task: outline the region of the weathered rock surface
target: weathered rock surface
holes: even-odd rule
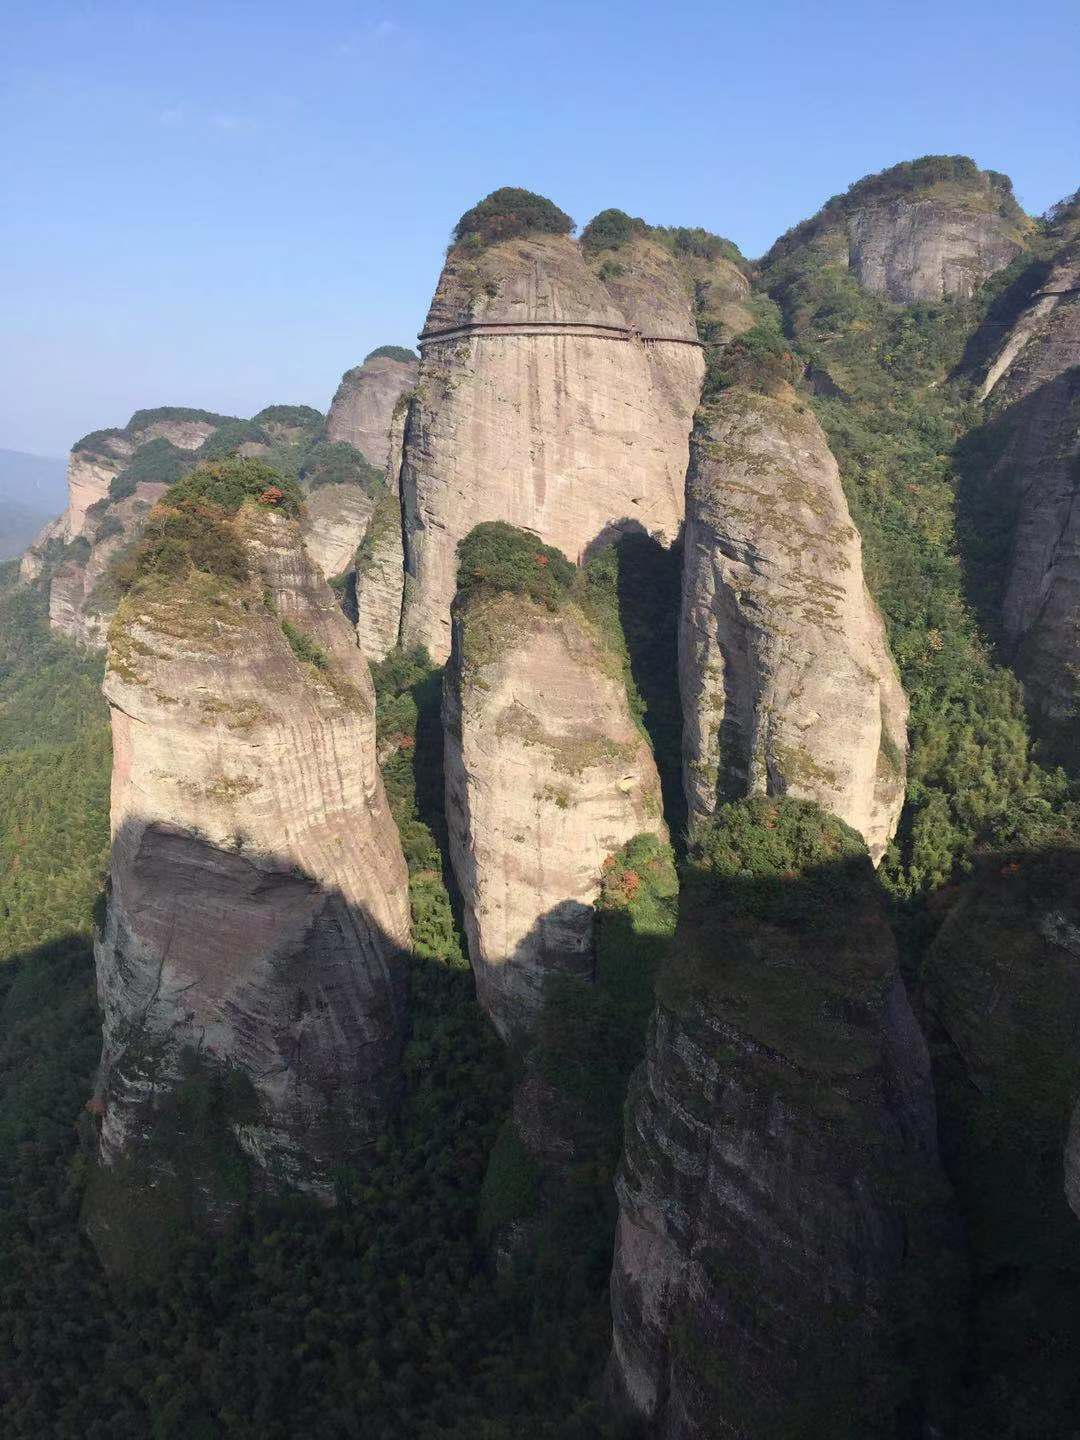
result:
[[[685,891],[672,961],[662,974],[645,1060],[630,1085],[623,1166],[616,1185],[620,1209],[612,1284],[613,1342],[607,1382],[613,1402],[663,1440],[800,1434],[860,1440],[896,1435],[899,1415],[917,1418],[912,1433],[935,1433],[935,1381],[926,1377],[919,1345],[933,1346],[932,1326],[919,1309],[932,1278],[938,1316],[950,1311],[948,1192],[937,1159],[933,1094],[926,1048],[897,973],[895,947],[881,908],[866,895],[829,930],[816,915],[790,926],[778,917],[718,917]]]
[[[425,643],[436,662],[445,659],[450,645],[450,606],[456,587],[456,545],[479,522],[499,519],[532,531],[576,561],[601,537],[619,528],[641,528],[670,544],[681,530],[688,436],[705,369],[693,319],[691,285],[660,246],[643,237],[630,253],[619,251],[624,274],[606,283],[573,241],[563,236],[537,235],[496,244],[476,256],[457,248],[447,261],[426,322],[418,387],[407,421],[402,475],[407,581],[402,636],[409,643]]]
[[[684,713],[684,780],[691,817],[710,815],[720,801],[760,793],[812,799],[862,833],[875,862],[880,859],[898,823],[905,788],[907,703],[887,647],[884,626],[863,580],[860,540],[850,517],[835,461],[813,413],[779,397],[734,389],[702,409],[692,443],[688,480],[680,649],[680,684]]]
[[[1076,762],[1080,690],[1076,676],[1080,654],[1080,528],[1075,505],[1080,454],[1080,241],[1064,247],[1026,312],[1021,315],[990,369],[984,389],[989,390],[996,428],[1004,434],[1004,445],[994,473],[995,482],[1013,493],[1017,516],[1002,613],[1004,637],[1047,738],[1063,760]]]
[[[371,663],[382,660],[398,642],[405,580],[400,497],[389,490],[381,496],[372,513],[355,561],[355,598],[357,638],[362,651]]]
[[[225,1113],[226,1129],[265,1180],[332,1195],[331,1173],[377,1137],[398,1099],[409,917],[405,863],[376,762],[373,689],[350,626],[301,542],[299,525],[282,514],[243,508],[231,527],[241,537],[251,574],[246,582],[220,582],[200,572],[157,591],[138,586],[124,599],[111,628],[106,686],[113,726],[112,853],[107,919],[96,949],[105,1038],[98,1086],[101,1163],[119,1175],[150,1174],[150,1187],[198,1171],[195,1153],[169,1156],[167,1132],[188,1076],[208,1072],[244,1089],[246,1105]]]
[[[846,220],[850,267],[864,289],[900,303],[970,297],[981,283],[1011,262],[1023,250],[1014,223],[994,212],[952,207],[930,201],[911,201],[900,198],[855,211]]]
[[[305,503],[305,543],[313,559],[327,579],[345,574],[351,569],[357,548],[369,525],[378,497],[357,485],[348,483],[320,485],[307,492]]]
[[[133,483],[120,498],[112,498],[113,483],[152,441],[165,441],[177,451],[190,455],[193,466],[196,452],[230,417],[174,409],[166,411],[138,411],[124,428],[96,432],[81,439],[71,451],[68,464],[68,506],[62,516],[45,528],[19,562],[23,582],[37,583],[48,570],[50,624],[53,629],[87,645],[99,648],[103,643],[116,596],[107,595],[106,572],[117,551],[134,538],[148,509],[164,492],[165,484],[143,479]]]
[[[417,378],[418,361],[408,362],[385,356],[373,355],[361,365],[346,372],[332,401],[327,418],[327,439],[332,442],[349,442],[373,465],[380,469],[386,466],[391,452],[391,426],[399,398],[414,386]]]
[[[571,601],[554,613],[520,595],[483,592],[460,597],[455,606],[453,651],[444,689],[446,801],[452,860],[463,900],[470,955],[480,1002],[505,1040],[523,1039],[536,1025],[548,977],[561,974],[593,977],[593,911],[604,861],[626,841],[643,832],[664,836],[658,779],[650,747],[631,717],[620,662],[596,625]]]

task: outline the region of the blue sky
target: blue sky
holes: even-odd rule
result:
[[[740,4],[671,0],[664,4],[404,0],[398,4],[262,0],[6,0],[0,32],[0,317],[0,445],[58,455],[85,430],[124,422],[134,407],[181,403],[247,415],[275,401],[326,405],[342,371],[380,342],[411,343],[423,319],[450,230],[458,215],[495,186],[516,183],[549,195],[581,223],[611,204],[659,223],[700,224],[733,238],[750,256],[860,175],[926,152],[965,153],[1012,176],[1020,202],[1036,214],[1080,184],[1080,4],[1050,0],[1019,10],[972,0]]]

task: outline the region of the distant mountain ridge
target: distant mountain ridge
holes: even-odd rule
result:
[[[14,450],[0,449],[0,561],[14,558],[26,548],[48,520],[61,511],[66,503],[66,460],[59,458],[39,456]]]

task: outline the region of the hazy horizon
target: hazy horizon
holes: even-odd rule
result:
[[[130,3],[14,3],[9,12],[2,108],[6,136],[3,300],[9,326],[1,371],[0,447],[57,457],[87,430],[124,423],[135,408],[177,403],[247,416],[276,401],[327,406],[341,373],[379,343],[412,344],[425,314],[451,227],[463,211],[496,186],[517,183],[550,196],[580,224],[612,204],[657,223],[699,224],[732,238],[749,257],[861,176],[927,152],[960,153],[1011,175],[1020,204],[1036,215],[1080,185],[1074,76],[1078,15],[1066,0],[1043,6],[1038,27],[1008,34],[972,2],[877,11],[843,0],[824,14],[784,2],[753,13],[680,0],[668,7],[550,4],[521,18],[487,2],[460,8],[419,2],[383,7],[318,0],[300,13],[286,4],[193,4],[181,15]]]

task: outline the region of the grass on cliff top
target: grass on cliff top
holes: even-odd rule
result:
[[[331,484],[347,484],[354,485],[372,495],[379,493],[385,488],[383,472],[366,460],[359,450],[348,442],[323,442],[314,445],[305,458],[301,472],[302,485],[309,491]]]
[[[375,348],[364,357],[364,364],[373,359],[386,358],[409,364],[418,363],[419,358],[416,352],[410,348],[391,344],[387,344]]]
[[[547,198],[517,187],[501,187],[462,215],[453,232],[453,243],[476,251],[499,242],[536,233],[569,234],[574,230],[574,221]]]
[[[802,1068],[821,1077],[859,1073],[875,1062],[876,1027],[865,1020],[894,974],[895,950],[887,925],[884,902],[861,837],[811,801],[754,797],[722,805],[713,817],[694,825],[684,868],[678,934],[657,989],[662,1002],[679,1014],[700,1002]]]
[[[152,590],[187,577],[194,570],[230,585],[243,583],[250,577],[246,547],[230,522],[245,504],[259,504],[295,516],[301,512],[302,496],[298,486],[258,459],[230,457],[223,460],[201,464],[172,487],[150,514],[140,538],[117,557],[110,570],[111,580],[121,595],[137,587]]]

